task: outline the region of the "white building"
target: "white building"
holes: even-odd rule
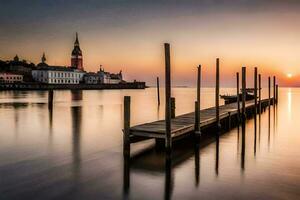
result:
[[[32,70],[32,76],[34,80],[41,83],[52,84],[79,84],[83,79],[85,72],[74,68],[69,67],[55,66],[49,66],[45,63],[46,59],[44,54],[42,60],[42,62],[37,65],[37,69],[36,70]]]
[[[32,76],[35,81],[43,83],[52,84],[79,84],[83,79],[85,72],[65,67],[50,67],[41,69],[33,70],[32,71]]]
[[[107,72],[101,71],[101,68],[99,72],[98,73],[98,74],[100,78],[100,83],[107,84],[111,83],[110,82],[110,74]]]
[[[122,78],[122,71],[118,72],[120,73],[115,74],[107,72],[103,69],[100,66],[100,70],[96,73],[91,72],[84,75],[84,83],[89,84],[118,84],[124,82]]]
[[[122,82],[124,82],[123,79],[122,75],[122,71],[118,72],[120,73],[115,74],[107,72],[103,69],[100,66],[100,71],[99,69],[98,73],[100,77],[100,83],[109,84],[118,84]]]
[[[10,73],[0,73],[0,83],[12,83],[23,82],[23,75],[21,75]]]

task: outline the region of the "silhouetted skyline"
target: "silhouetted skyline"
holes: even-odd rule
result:
[[[277,0],[247,1],[226,1],[222,0],[206,1],[173,1],[169,0],[161,1],[136,0],[130,1],[98,1],[92,0],[80,1],[76,0],[72,1],[53,0],[37,1],[29,0],[25,1],[17,0],[1,2],[0,13],[0,59],[12,59],[15,54],[36,63],[40,58],[42,52],[46,52],[49,63],[67,66],[75,37],[75,32],[79,32],[82,49],[85,53],[84,67],[90,71],[96,71],[101,64],[108,70],[115,71],[121,68],[126,72],[125,77],[130,80],[141,79],[147,81],[150,85],[155,83],[155,76],[163,76],[163,42],[171,42],[173,75],[174,85],[195,85],[196,66],[202,63],[204,85],[214,85],[214,64],[216,56],[221,58],[221,85],[234,85],[235,81],[233,77],[236,71],[243,65],[248,66],[249,74],[252,74],[252,67],[256,66],[265,74],[276,74],[281,85],[300,85],[299,77],[300,73],[298,55],[300,51],[300,42],[298,38],[300,34],[299,22],[300,16],[300,2],[295,0],[281,1]],[[288,77],[289,73],[293,77]]]

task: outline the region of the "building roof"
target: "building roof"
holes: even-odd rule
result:
[[[78,36],[77,32],[76,35],[76,39],[74,43],[74,48],[72,52],[72,56],[82,56],[82,52],[80,48]]]
[[[120,74],[110,74],[110,78],[113,79],[121,79],[121,78]]]
[[[38,65],[38,69],[36,70],[51,71],[66,71],[70,72],[74,71],[81,72],[83,71],[80,71],[72,67],[60,66],[49,66],[46,64],[45,66],[45,63],[39,63],[44,65]]]
[[[41,68],[44,67],[49,67],[47,63],[46,63],[40,62],[42,63],[37,64],[37,67]]]
[[[86,76],[100,76],[96,73],[92,72],[89,72],[84,75]]]

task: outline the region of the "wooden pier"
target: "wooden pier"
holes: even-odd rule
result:
[[[268,76],[268,98],[264,99],[261,99],[261,74],[258,75],[257,67],[254,68],[254,82],[255,98],[254,100],[246,101],[246,67],[242,67],[242,99],[239,98],[239,73],[237,73],[237,102],[224,105],[219,105],[220,73],[219,75],[220,61],[218,57],[216,60],[216,76],[215,99],[215,106],[200,110],[200,103],[201,71],[201,64],[197,68],[197,98],[195,102],[195,111],[183,115],[175,116],[175,98],[171,96],[171,79],[170,44],[164,44],[165,52],[165,119],[130,127],[130,96],[124,96],[124,117],[123,142],[124,140],[123,150],[124,156],[130,155],[130,144],[144,140],[151,139],[155,139],[158,146],[162,146],[164,144],[166,152],[171,152],[172,148],[172,142],[187,137],[194,137],[195,142],[199,141],[200,138],[214,135],[218,137],[221,132],[224,132],[241,123],[243,124],[250,116],[255,116],[255,124],[256,122],[256,115],[266,110],[266,108],[278,102],[278,87],[275,76],[273,78],[273,97],[271,97],[271,78]],[[158,107],[160,102],[158,97]]]
[[[131,137],[134,136],[140,136],[150,138],[155,138],[166,139],[165,124],[165,120],[159,120],[157,121],[143,124],[131,127],[129,132]],[[195,126],[195,112],[184,114],[171,119],[171,135],[172,139],[186,134],[194,134]],[[238,121],[238,107],[236,102],[231,104],[223,105],[219,107],[219,115],[221,123],[221,128],[227,127],[237,123]],[[202,129],[216,126],[216,110],[214,106],[210,108],[204,109],[200,111],[200,128]],[[247,101],[245,106],[246,108],[246,113],[248,113],[248,116],[255,114],[255,104],[254,100],[251,101]],[[261,102],[263,108],[268,106],[269,101],[270,100],[266,99]]]
[[[165,120],[160,120],[152,122],[134,126],[129,128],[128,135],[127,145],[143,140],[148,139],[153,139],[166,140],[167,135],[166,134],[165,124]],[[171,135],[172,141],[185,137],[194,136],[195,124],[195,112],[189,113],[177,116],[171,120]],[[237,103],[233,103],[231,104],[227,104],[219,107],[219,117],[221,126],[221,130],[225,131],[238,124],[239,122],[239,112]],[[210,129],[212,130],[217,127],[216,111],[216,107],[211,107],[200,111],[200,126],[201,130]],[[245,103],[246,118],[251,116],[255,114],[256,110],[258,110],[258,103],[255,107],[255,100],[247,101]],[[262,110],[269,106],[269,102],[273,103],[273,97],[270,102],[269,99],[265,99],[260,102]],[[206,135],[206,132],[201,133]],[[210,134],[214,134],[211,131]]]

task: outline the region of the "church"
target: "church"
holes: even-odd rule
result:
[[[82,52],[80,48],[78,36],[78,34],[76,31],[76,37],[73,50],[71,56],[71,67],[72,67],[79,70],[84,71],[83,64]]]
[[[62,66],[51,66],[46,63],[46,59],[45,52],[43,55],[41,59],[41,63],[37,64],[37,69],[33,70],[32,71],[32,78],[36,81],[41,83],[50,84],[78,84],[83,81],[83,77],[86,72],[84,70],[83,65],[82,52],[80,48],[78,36],[77,32],[76,34],[76,38],[74,44],[74,48],[71,55],[71,65],[70,67]]]
[[[118,84],[126,82],[123,80],[122,71],[116,74],[110,73],[105,71],[100,66],[100,70],[96,73],[92,72],[88,73],[84,70],[83,63],[83,57],[79,42],[78,35],[76,32],[76,39],[75,37],[74,47],[71,53],[71,62],[69,67],[65,66],[51,66],[46,63],[46,57],[44,53],[39,64],[38,64],[36,69],[32,70],[32,77],[34,81],[47,84],[77,84],[81,83],[90,84]]]

